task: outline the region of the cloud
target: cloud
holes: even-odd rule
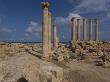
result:
[[[76,13],[72,13],[70,12],[66,17],[61,16],[61,17],[55,17],[55,19],[54,19],[54,24],[56,24],[58,28],[57,28],[57,33],[58,33],[59,39],[60,41],[67,41],[70,40],[71,28],[70,28],[71,27],[71,19],[72,17],[75,17],[75,19],[81,19],[81,25],[82,25],[82,16]],[[77,22],[76,23],[77,23]],[[76,24],[77,25],[77,24]]]
[[[69,13],[67,17],[56,17],[54,23],[60,24],[61,25],[70,24],[71,18],[74,17],[77,19],[80,18],[78,19],[82,19],[82,18],[79,14],[75,13]]]
[[[108,12],[110,7],[109,4],[110,6],[110,0],[105,0],[107,1],[103,0],[98,1],[100,0],[82,0],[79,5],[76,6],[74,12],[80,13],[84,13],[97,12],[101,12],[99,11],[104,12]],[[73,1],[75,0],[71,0]]]
[[[41,26],[37,23],[33,21],[31,21],[27,28],[24,30],[28,33],[34,33],[41,32],[42,31]]]
[[[0,28],[0,33],[11,33],[16,31],[16,29],[12,29],[6,28]]]
[[[42,26],[38,23],[34,21],[30,21],[27,28],[26,27],[25,32],[23,36],[23,37],[27,39],[31,39],[36,36],[39,36],[37,37],[41,36],[42,32]]]

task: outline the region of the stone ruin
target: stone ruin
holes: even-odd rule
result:
[[[69,57],[68,53],[72,53],[77,54],[78,57],[78,54],[80,58],[78,59],[84,59],[86,57],[92,56],[96,57],[100,56],[101,53],[101,57],[105,58],[104,54],[105,48],[101,46],[104,45],[100,40],[99,42],[99,22],[97,17],[95,20],[95,42],[92,37],[93,33],[93,29],[92,31],[93,25],[93,21],[92,16],[89,20],[89,39],[88,41],[86,36],[87,32],[87,29],[86,31],[87,26],[85,25],[87,25],[87,21],[85,17],[84,16],[83,23],[83,40],[81,40],[80,26],[81,26],[79,17],[78,19],[75,19],[75,17],[72,17],[71,21],[72,25],[71,32],[71,40],[68,48],[64,47],[67,45],[63,46],[57,44],[59,44],[58,42],[58,38],[57,34],[56,25],[53,25],[53,46],[52,48],[51,39],[51,28],[52,30],[51,25],[52,27],[51,17],[52,13],[49,11],[48,7],[49,9],[49,4],[48,2],[44,2],[42,3],[43,13],[43,28],[42,26],[43,32],[42,30],[43,34],[43,58],[48,60],[48,59],[52,58],[58,61],[63,61],[69,59],[70,55]],[[103,58],[102,59],[103,63],[104,66],[105,64],[105,60],[104,62]],[[76,20],[77,20],[77,25],[76,24]],[[77,32],[74,31],[78,30],[77,31]],[[50,16],[50,12],[51,14]],[[76,29],[76,25],[77,27]]]
[[[108,42],[101,42],[99,39],[99,22],[97,17],[95,20],[95,28],[96,26],[95,33],[95,41],[93,41],[92,34],[93,21],[90,17],[89,24],[89,40],[87,40],[86,35],[87,32],[86,27],[87,22],[85,17],[83,20],[83,39],[81,42],[80,25],[80,19],[77,19],[77,26],[75,21],[75,17],[72,17],[71,21],[72,25],[71,32],[71,40],[68,47],[66,44],[59,43],[58,38],[56,25],[53,25],[53,47],[52,44],[51,38],[52,32],[51,33],[52,25],[51,18],[52,14],[49,10],[49,3],[44,1],[41,5],[43,10],[43,26],[42,24],[43,32],[42,30],[43,38],[43,43],[39,44],[32,44],[12,43],[0,43],[0,82],[110,82],[109,75],[110,77],[109,69],[105,70],[105,68],[109,68],[110,66],[110,43]],[[98,66],[103,68],[94,67]],[[75,32],[76,30],[77,28],[77,33]]]

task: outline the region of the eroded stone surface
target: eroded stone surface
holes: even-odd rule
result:
[[[77,47],[74,49],[78,49],[80,53],[78,54],[73,51],[65,46],[64,44],[60,45],[59,46],[52,54],[51,52],[52,58],[49,62],[45,60],[42,59],[42,44],[1,44],[0,47],[0,82],[17,82],[20,78],[24,78],[25,79],[29,82],[78,82],[110,82],[109,75],[110,77],[109,58],[110,60],[109,54],[110,56],[109,47],[107,44],[100,44],[99,51],[96,46],[90,45],[88,44],[84,46],[88,47],[85,49],[81,46],[83,45],[79,43],[75,45]],[[102,49],[104,48],[105,50]],[[97,54],[97,50],[98,52]]]

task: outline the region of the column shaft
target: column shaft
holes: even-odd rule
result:
[[[71,20],[72,24],[71,37],[71,41],[74,41],[75,43],[75,20],[74,16]]]
[[[53,30],[54,28],[53,33],[53,37],[54,35],[53,40],[53,46],[55,50],[58,46],[58,39],[57,34],[57,30],[55,25],[53,25]]]
[[[43,39],[42,37],[43,43],[43,57],[48,57],[48,11],[49,3],[48,2],[44,2],[42,3],[43,13],[43,26],[42,28],[43,32],[42,30]]]
[[[95,20],[96,24],[96,27],[95,32],[96,30],[95,35],[95,40],[98,41],[99,40],[98,36],[99,38],[99,31],[98,33],[99,29],[98,19],[96,17],[96,22]]]
[[[77,19],[77,41],[80,41],[80,19]]]
[[[49,30],[48,35],[48,44],[49,54],[51,51],[51,13],[49,11],[49,28],[48,32]]]
[[[83,40],[86,41],[86,18],[84,18],[83,21]]]
[[[90,21],[89,28],[90,26],[89,31],[89,40],[92,41],[92,18],[90,18]]]

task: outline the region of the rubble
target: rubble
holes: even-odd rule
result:
[[[110,65],[110,54],[109,49],[104,50],[102,47],[105,44],[100,44],[102,45],[98,48],[101,50],[96,50],[98,49],[94,46],[90,46],[86,44],[86,49],[83,48],[81,43],[80,45],[79,43],[75,45],[76,47],[77,48],[74,48],[75,52],[71,49],[65,46],[67,45],[63,44],[60,44],[57,49],[53,50],[51,54],[52,55],[52,59],[50,61],[44,60],[42,58],[42,44],[1,44],[0,47],[0,82],[19,82],[19,80],[24,80],[28,82],[69,82],[75,82],[77,81],[79,77],[81,77],[79,82],[85,81],[84,82],[91,80],[92,82],[109,82],[110,80],[109,81],[107,77],[110,73],[108,72]],[[101,74],[106,73],[106,75],[102,77],[102,76],[99,75],[103,75]],[[93,77],[89,79],[88,79],[87,75],[88,76]],[[83,72],[87,74],[84,77]],[[96,68],[96,66],[100,66],[100,68]],[[102,68],[107,69],[106,72]],[[96,73],[96,70],[100,70],[99,72],[97,71]],[[100,77],[101,78],[94,78],[96,77]],[[56,63],[52,62],[55,61]],[[92,70],[91,68],[92,65]],[[86,65],[87,63],[87,67]],[[96,80],[98,79],[98,81]],[[91,50],[92,49],[94,50]],[[92,63],[89,63],[90,62]],[[102,72],[103,71],[105,72]],[[97,74],[98,73],[100,74]]]

